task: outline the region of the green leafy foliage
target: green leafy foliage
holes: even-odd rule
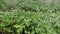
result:
[[[40,0],[37,1],[37,0],[30,0],[28,1],[28,0],[19,0],[19,3],[16,4],[14,4],[14,2],[11,2],[11,6],[9,6],[9,4],[7,2],[5,3],[4,2],[2,3],[1,0],[0,1],[1,4],[0,4],[0,30],[2,30],[2,32],[4,32],[4,34],[60,34],[60,5],[59,5],[60,3],[57,4],[57,3],[52,2],[52,3],[46,4],[44,1],[44,0],[41,3],[40,2],[37,2],[40,1]],[[6,7],[5,9],[3,8]],[[29,2],[29,1],[31,1]],[[3,6],[5,6],[3,7]],[[3,11],[3,10],[5,10]],[[3,6],[2,5],[3,5]],[[14,5],[14,6],[13,5]],[[15,6],[16,5],[16,6]],[[2,7],[1,6],[2,6]],[[2,9],[1,9],[2,8]],[[1,32],[1,31],[0,32]]]

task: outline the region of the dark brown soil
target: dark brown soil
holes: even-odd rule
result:
[[[5,33],[1,30],[0,29],[0,34],[4,34]]]

